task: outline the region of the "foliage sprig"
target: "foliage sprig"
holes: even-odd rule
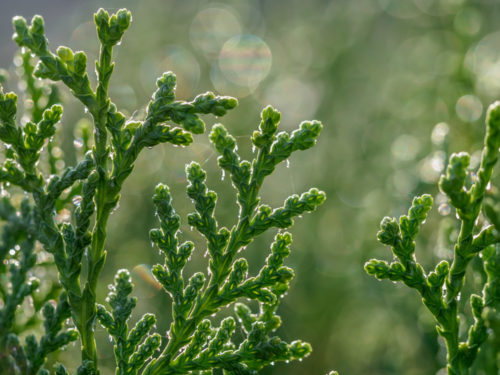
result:
[[[481,346],[489,338],[488,325],[491,325],[498,313],[498,301],[500,297],[497,263],[500,240],[497,209],[489,205],[484,206],[484,198],[497,160],[500,143],[500,102],[495,102],[489,107],[486,120],[486,132],[480,165],[475,178],[471,186],[467,186],[470,157],[466,152],[451,155],[445,174],[440,177],[439,186],[457,212],[457,218],[460,223],[460,231],[453,250],[453,258],[451,263],[444,259],[428,274],[415,257],[415,239],[431,208],[433,201],[431,195],[425,195],[415,198],[407,215],[403,215],[398,219],[386,217],[382,220],[378,238],[380,242],[391,247],[395,260],[391,263],[384,261],[373,259],[365,264],[365,271],[379,279],[388,279],[401,282],[418,291],[424,304],[435,318],[439,335],[445,340],[447,351],[447,370],[450,375],[467,375]],[[470,294],[470,305],[473,321],[463,339],[460,334],[460,320],[458,308],[465,280],[466,270],[472,259],[478,256],[483,261],[487,276],[481,294]],[[483,207],[490,224],[478,219]]]
[[[234,185],[240,210],[237,222],[231,230],[218,226],[214,214],[218,195],[206,186],[206,172],[194,161],[185,168],[188,180],[187,194],[194,202],[195,212],[188,215],[188,223],[205,237],[209,259],[209,278],[199,271],[186,280],[183,275],[183,269],[195,248],[192,242],[179,243],[180,218],[172,206],[172,199],[168,187],[161,184],[157,186],[154,199],[161,228],[151,230],[150,238],[165,256],[165,264],[153,266],[152,271],[158,281],[173,299],[173,321],[167,335],[167,342],[160,355],[145,366],[144,374],[200,372],[216,368],[243,374],[252,374],[263,367],[278,361],[288,361],[305,357],[311,350],[308,344],[298,341],[287,344],[273,334],[282,322],[275,314],[280,298],[288,288],[288,284],[294,275],[291,269],[282,264],[288,255],[292,239],[289,233],[278,233],[271,247],[271,252],[258,275],[248,277],[248,265],[245,258],[235,258],[239,251],[248,245],[260,234],[272,228],[289,228],[293,223],[292,218],[304,212],[312,211],[325,200],[325,194],[314,188],[300,196],[293,196],[287,199],[283,207],[273,210],[267,206],[258,206],[260,201],[259,192],[265,176],[269,175],[277,164],[286,158],[275,157],[271,150],[282,150],[282,139],[287,138],[289,142],[285,153],[288,157],[293,151],[312,147],[322,127],[318,122],[302,124],[300,129],[290,137],[285,135],[275,136],[280,113],[268,106],[262,113],[261,131],[269,136],[267,142],[252,162],[242,160],[237,153],[235,140],[222,125],[218,124],[213,127],[210,137],[220,155],[218,161],[221,167],[229,172]],[[231,341],[237,322],[231,317],[224,319],[217,328],[207,319],[224,307],[234,304],[241,298],[259,301],[261,313],[254,317],[246,305],[238,303],[234,306],[247,336],[237,345]],[[264,124],[272,118],[274,130],[267,131]],[[304,141],[305,137],[310,137],[306,148]]]

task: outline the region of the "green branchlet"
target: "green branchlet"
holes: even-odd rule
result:
[[[162,123],[168,120],[180,125],[186,130],[196,134],[200,134],[204,132],[205,128],[204,122],[199,118],[197,114],[213,114],[217,116],[222,116],[226,114],[228,110],[235,108],[237,104],[236,99],[229,97],[216,97],[213,93],[209,92],[199,95],[191,102],[178,102],[174,101],[175,97],[176,77],[172,72],[166,72],[162,77],[157,80],[156,84],[158,88],[148,106],[148,110],[147,119],[154,123]]]
[[[155,204],[161,228],[150,231],[150,238],[165,256],[165,264],[153,266],[152,272],[158,281],[173,299],[173,321],[167,336],[168,341],[160,356],[145,366],[144,374],[201,372],[215,368],[237,373],[250,374],[277,361],[286,361],[302,358],[310,353],[310,346],[298,340],[288,344],[272,334],[281,324],[281,320],[275,313],[281,296],[285,293],[294,274],[291,269],[283,265],[292,241],[291,235],[285,232],[277,234],[264,266],[256,276],[248,276],[248,263],[245,258],[234,259],[239,250],[251,243],[256,236],[271,228],[289,228],[293,223],[293,217],[313,210],[325,200],[325,194],[314,188],[300,196],[290,196],[283,206],[274,210],[265,205],[257,206],[260,201],[259,192],[265,176],[270,174],[277,163],[282,161],[294,151],[308,148],[313,145],[322,125],[316,122],[305,123],[290,136],[284,132],[276,135],[280,114],[270,106],[262,112],[261,132],[253,135],[261,149],[253,162],[242,161],[237,153],[236,141],[221,124],[213,126],[210,138],[221,155],[218,160],[220,167],[229,172],[236,190],[240,213],[238,220],[231,230],[218,226],[215,216],[217,194],[206,187],[206,172],[194,161],[186,167],[188,182],[187,193],[194,203],[195,212],[188,215],[188,223],[199,231],[206,239],[210,278],[207,283],[203,273],[195,273],[186,281],[183,275],[183,269],[195,246],[190,242],[179,243],[178,236],[180,217],[173,209],[171,196],[168,187],[161,184],[157,186],[153,200]],[[218,327],[213,327],[207,318],[218,312],[221,308],[235,303],[236,313],[247,336],[238,345],[231,341],[237,322],[231,317],[224,319]],[[242,298],[259,301],[261,313],[254,316],[246,305],[235,302]]]
[[[27,50],[23,49],[20,54],[22,61],[20,78],[26,83],[25,93],[31,106],[30,110],[33,123],[37,123],[42,120],[43,114],[46,109],[50,108],[54,105],[59,103],[59,97],[56,85],[40,85],[34,74],[35,67],[32,54]],[[49,172],[52,174],[57,174],[59,169],[58,164],[58,160],[62,160],[62,154],[58,155],[54,153],[54,142],[46,142],[47,152],[47,157],[49,165]],[[50,138],[54,141],[54,136]]]
[[[35,375],[44,362],[48,354],[56,351],[69,343],[78,339],[78,333],[76,329],[69,329],[63,332],[59,332],[62,330],[64,321],[71,316],[71,311],[70,306],[67,301],[66,294],[62,293],[56,308],[50,302],[45,305],[43,310],[45,334],[38,344],[34,335],[27,337],[25,349],[26,355],[29,360],[29,366],[30,372],[26,372]]]
[[[457,216],[460,221],[460,232],[454,247],[453,260],[451,264],[445,260],[441,261],[432,272],[426,273],[415,257],[415,238],[432,205],[432,198],[428,195],[415,198],[407,216],[401,216],[399,220],[387,217],[382,220],[378,238],[380,242],[391,247],[396,260],[390,264],[385,261],[372,259],[364,265],[366,272],[380,279],[389,279],[393,281],[400,281],[419,292],[425,305],[434,316],[439,334],[445,341],[447,348],[447,369],[449,375],[461,375],[468,374],[480,347],[490,336],[487,329],[488,325],[492,325],[498,313],[500,290],[497,285],[498,272],[497,253],[500,242],[499,229],[499,208],[487,202],[484,206],[485,213],[492,225],[477,229],[476,224],[498,155],[500,144],[500,103],[496,102],[489,107],[486,122],[487,128],[481,160],[477,175],[471,186],[467,186],[468,169],[470,160],[469,155],[463,152],[451,155],[446,171],[439,181],[439,186],[457,212]],[[458,303],[464,282],[466,270],[469,263],[480,252],[484,261],[487,278],[481,295],[472,294],[470,300],[473,322],[468,331],[465,341],[460,341],[459,328]]]
[[[111,313],[102,305],[97,305],[97,317],[102,326],[107,330],[114,343],[114,351],[117,364],[117,369],[116,374],[131,375],[136,374],[137,372],[151,356],[155,350],[159,347],[161,341],[159,334],[148,334],[156,322],[155,316],[151,314],[145,314],[137,323],[133,329],[129,331],[127,323],[136,304],[136,297],[128,297],[133,289],[130,275],[127,270],[121,270],[116,274],[114,284],[110,286],[110,292],[106,301],[111,305]],[[138,345],[143,341],[142,345]]]
[[[42,16],[35,15],[31,21],[30,27],[28,26],[26,20],[21,16],[14,17],[13,22],[15,33],[13,37],[14,41],[21,47],[25,47],[28,49],[40,59],[34,73],[37,78],[46,78],[55,81],[62,81],[71,89],[73,94],[87,106],[95,106],[94,97],[86,70],[86,55],[80,51],[75,53],[67,47],[59,47],[57,54],[53,54],[48,47],[48,41],[45,36],[44,23]]]

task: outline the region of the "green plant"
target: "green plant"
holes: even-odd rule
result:
[[[173,321],[166,337],[152,332],[156,317],[146,313],[131,329],[127,324],[137,300],[130,296],[133,286],[127,270],[118,270],[108,298],[111,311],[96,302],[96,290],[106,257],[105,245],[109,217],[118,204],[122,187],[142,150],[163,143],[186,146],[193,142],[192,134],[204,133],[205,126],[199,114],[223,115],[238,104],[235,99],[207,93],[199,95],[191,102],[175,101],[176,76],[169,72],[160,77],[143,121],[128,121],[109,99],[108,88],[113,70],[112,52],[131,23],[131,13],[123,9],[112,15],[101,9],[94,16],[101,51],[96,65],[97,87],[93,89],[89,80],[85,53],[60,46],[55,54],[49,50],[42,17],[36,15],[29,26],[22,17],[14,18],[14,39],[21,48],[28,109],[31,119],[21,126],[17,122],[17,95],[0,92],[0,138],[6,149],[0,172],[3,196],[0,201],[0,217],[5,221],[0,250],[1,263],[0,350],[0,372],[12,374],[49,374],[43,367],[48,355],[59,350],[71,341],[80,340],[82,361],[77,374],[99,374],[98,355],[94,333],[97,319],[113,339],[117,374],[208,374],[217,369],[226,373],[251,374],[274,362],[301,359],[310,353],[310,345],[297,340],[289,344],[273,334],[282,322],[275,312],[293,277],[293,270],[283,265],[292,241],[290,233],[278,231],[264,266],[256,276],[249,277],[247,261],[237,255],[259,235],[272,228],[286,229],[293,225],[293,217],[313,210],[325,200],[325,194],[317,189],[289,197],[281,207],[275,209],[260,203],[260,190],[265,178],[295,151],[308,149],[314,145],[322,127],[318,121],[304,122],[293,133],[277,132],[281,114],[269,106],[262,111],[260,126],[251,139],[258,153],[251,162],[240,159],[234,139],[220,123],[212,128],[210,139],[219,154],[218,165],[229,174],[236,192],[239,209],[235,225],[230,229],[218,226],[214,214],[217,195],[205,186],[206,173],[195,161],[186,167],[188,181],[187,194],[194,201],[195,212],[188,216],[188,222],[205,237],[209,256],[209,279],[201,271],[185,279],[182,271],[195,248],[192,242],[178,242],[180,218],[173,209],[171,196],[167,185],[158,185],[153,198],[160,227],[151,231],[150,238],[164,256],[164,264],[153,266],[153,274],[173,301]],[[33,77],[62,82],[85,107],[92,118],[94,129],[92,140],[88,129],[82,129],[84,154],[77,166],[61,169],[53,149],[53,139],[62,115],[62,107],[57,104],[57,96],[45,94],[46,81],[41,86]],[[45,266],[57,274],[60,282],[40,297],[37,291],[39,280],[29,276],[42,266],[36,257],[45,259]],[[223,307],[234,306],[238,321],[228,316],[216,327],[209,318]],[[22,339],[36,323],[42,304],[44,333],[39,340],[33,333]],[[33,315],[35,322],[19,327],[15,322],[18,315]],[[231,342],[237,323],[245,333],[238,344]],[[258,301],[260,310],[254,314],[241,298]],[[17,190],[27,194],[19,205],[12,196]],[[61,375],[68,373],[63,365],[58,365],[54,373]],[[29,300],[37,301],[35,311],[31,311]],[[35,69],[31,62],[33,56],[39,59]],[[72,320],[75,328],[68,327],[67,318]]]
[[[489,188],[494,166],[497,162],[500,143],[500,102],[495,102],[488,110],[486,121],[487,127],[480,165],[477,174],[471,175],[469,168],[470,156],[464,152],[451,155],[445,174],[440,177],[439,188],[448,198],[449,202],[456,210],[457,218],[460,223],[460,230],[453,247],[453,261],[442,260],[432,272],[427,273],[415,257],[416,239],[421,226],[425,221],[434,201],[429,194],[415,198],[407,215],[400,216],[399,221],[394,218],[386,217],[382,220],[378,238],[380,242],[391,247],[395,260],[391,263],[384,261],[372,259],[365,266],[366,271],[377,278],[401,282],[418,291],[424,304],[436,320],[438,334],[444,339],[447,350],[447,370],[450,375],[468,375],[481,347],[489,338],[496,358],[488,373],[497,373],[500,366],[500,357],[498,348],[500,307],[500,228],[498,200],[491,198],[484,200]],[[470,308],[473,320],[469,323],[467,332],[462,332],[460,318],[461,314],[466,314],[460,301],[465,282],[466,273],[469,265],[473,259],[479,262],[483,271],[482,294],[470,294]]]

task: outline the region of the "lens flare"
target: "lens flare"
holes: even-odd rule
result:
[[[228,40],[223,46],[219,56],[219,66],[221,71],[227,80],[240,86],[255,87],[267,76],[271,68],[272,62],[272,55],[269,46],[260,38],[254,35],[248,34],[236,36]]]
[[[200,50],[209,57],[216,57],[225,41],[232,37],[241,33],[241,24],[234,12],[230,8],[216,7],[210,7],[199,12],[194,18],[190,28],[190,39],[193,46]]]

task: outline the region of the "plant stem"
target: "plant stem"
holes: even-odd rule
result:
[[[107,188],[109,179],[107,169],[108,155],[107,142],[106,118],[109,107],[108,86],[113,66],[111,62],[112,48],[102,43],[100,52],[99,63],[97,64],[98,84],[96,92],[96,108],[89,108],[95,124],[95,138],[94,159],[99,177],[95,198],[96,216],[94,227],[92,231],[92,238],[87,258],[88,264],[87,279],[82,296],[81,311],[81,324],[79,328],[82,344],[82,360],[92,360],[94,370],[98,373],[96,345],[94,331],[96,316],[96,289],[99,276],[105,261],[105,253],[104,249],[109,215],[116,205],[116,200],[110,201]]]

